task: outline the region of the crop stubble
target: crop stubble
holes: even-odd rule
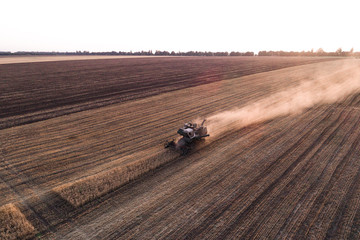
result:
[[[142,150],[161,148],[162,141],[171,137],[179,124],[196,116],[204,116],[242,106],[276,92],[298,84],[318,68],[330,72],[341,64],[336,61],[308,65],[208,84],[129,102],[77,113],[27,125],[0,130],[5,140],[2,151],[6,153],[6,166],[2,163],[1,178],[10,188],[4,187],[0,190],[33,207],[35,215],[25,208],[24,213],[42,233],[65,238],[102,238],[135,237],[172,238],[251,237],[271,236],[276,237],[323,236],[355,236],[358,214],[351,214],[347,209],[358,210],[358,185],[355,181],[358,167],[354,161],[359,155],[358,125],[359,119],[359,95],[350,96],[340,104],[317,106],[297,116],[282,117],[228,133],[224,136],[209,140],[207,144],[185,158],[169,157],[174,162],[138,181],[117,190],[118,185],[109,189],[114,192],[99,198],[98,203],[91,202],[74,210],[71,205],[63,208],[73,209],[74,213],[61,214],[53,202],[67,204],[50,190],[98,173],[102,174],[138,160]],[[336,187],[344,184],[350,191],[339,191]],[[71,219],[77,220],[73,227],[66,227]],[[346,203],[344,196],[348,196],[354,204]],[[15,200],[1,198],[2,204]],[[15,189],[19,196],[10,189]],[[52,201],[47,202],[52,195]],[[319,213],[314,211],[324,209]],[[44,219],[36,221],[40,217]]]

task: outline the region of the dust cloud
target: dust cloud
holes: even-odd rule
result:
[[[318,104],[330,104],[342,100],[347,96],[356,92],[360,92],[360,75],[359,64],[348,62],[341,69],[328,74],[320,73],[313,73],[312,80],[302,81],[298,86],[290,88],[249,104],[244,107],[222,112],[211,116],[207,118],[208,122],[207,126],[212,137],[219,135],[231,129],[239,129],[248,125],[265,121],[280,116],[300,113],[306,109],[314,106]]]

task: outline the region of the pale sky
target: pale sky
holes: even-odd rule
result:
[[[217,1],[183,0],[179,1],[163,0],[117,0],[88,1],[76,0],[0,0],[0,51],[137,51],[141,50],[192,51],[248,51],[271,50],[298,51],[322,48],[326,51],[334,51],[340,47],[346,52],[353,47],[355,51],[360,51],[360,1],[286,0],[244,0],[232,1],[222,0]]]

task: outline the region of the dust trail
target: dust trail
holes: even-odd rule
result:
[[[281,116],[300,113],[306,109],[319,104],[333,103],[341,100],[352,93],[360,92],[360,74],[359,65],[355,63],[348,63],[339,70],[326,75],[322,74],[320,76],[316,76],[317,73],[313,73],[313,80],[304,81],[297,86],[275,94],[240,108],[219,113],[209,117],[207,126],[212,137],[216,136],[234,128],[238,129],[254,123],[260,122]]]

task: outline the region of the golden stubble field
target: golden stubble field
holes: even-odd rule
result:
[[[27,227],[26,237],[30,233],[47,238],[70,239],[102,239],[133,238],[137,239],[228,238],[357,238],[360,220],[359,203],[359,136],[360,106],[358,60],[338,60],[314,63],[223,80],[79,112],[1,130],[0,206],[11,206]],[[163,149],[163,141],[176,137],[176,129],[186,121],[207,118],[211,137],[197,146],[186,157]]]

